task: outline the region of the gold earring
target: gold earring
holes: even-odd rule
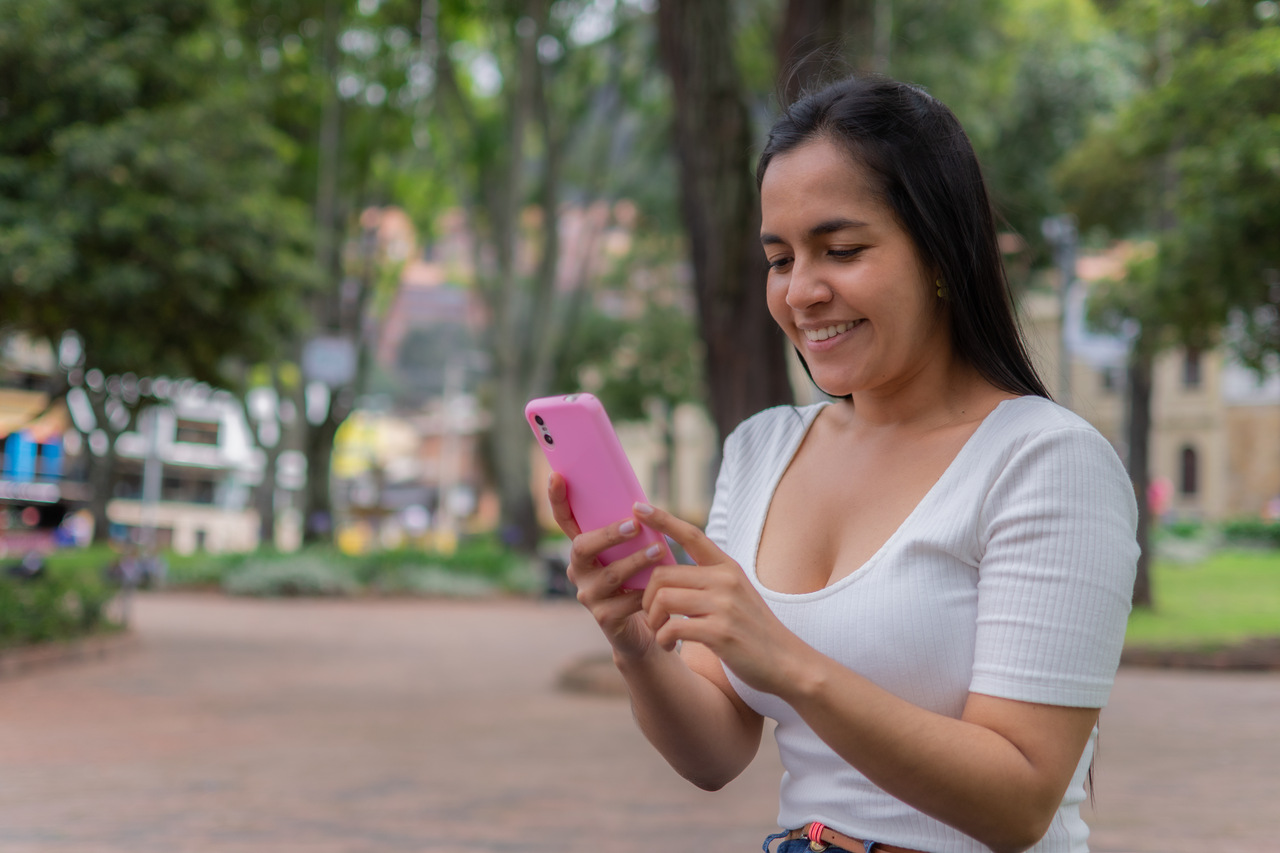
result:
[[[944,299],[947,297],[947,288],[940,277],[935,282],[937,298]]]

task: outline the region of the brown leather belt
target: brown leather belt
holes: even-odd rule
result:
[[[810,849],[818,853],[833,845],[855,853],[914,853],[923,853],[921,851],[875,842],[869,849],[863,840],[857,839],[834,830],[822,824],[811,823],[799,829],[793,830],[788,834],[787,839],[807,838],[811,840]],[[816,828],[819,841],[812,841]]]

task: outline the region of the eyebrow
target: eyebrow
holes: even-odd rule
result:
[[[808,236],[812,238],[829,234],[850,228],[868,227],[868,223],[861,221],[844,218],[837,218],[822,222],[809,229]],[[781,244],[785,242],[779,235],[765,232],[761,234],[761,241],[763,245]]]

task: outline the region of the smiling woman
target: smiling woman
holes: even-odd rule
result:
[[[553,476],[549,494],[557,520],[574,541],[569,575],[610,641],[643,732],[676,770],[705,789],[721,788],[751,762],[770,717],[785,769],[779,807],[781,853],[811,850],[1081,853],[1089,832],[1080,814],[1100,709],[1107,701],[1123,641],[1137,555],[1134,496],[1112,447],[1086,422],[1050,401],[1026,356],[1013,314],[982,175],[967,139],[949,109],[917,88],[885,79],[855,77],[803,98],[777,122],[760,160],[762,244],[769,261],[766,296],[772,316],[804,359],[816,383],[840,402],[765,410],[744,422],[728,437],[706,533],[646,504],[606,528],[582,531],[567,506],[564,481]],[[602,566],[597,556],[646,527],[678,541],[697,566],[659,566],[643,554]],[[622,589],[628,576],[655,568],[643,595]]]
[[[951,357],[952,349],[941,300],[936,299],[932,275],[892,210],[880,200],[865,170],[832,140],[819,138],[775,156],[762,181],[762,240],[769,262],[768,304],[774,318],[803,357],[819,387],[832,396],[844,397],[856,390],[869,391]]]

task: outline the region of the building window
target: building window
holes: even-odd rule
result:
[[[1198,494],[1198,455],[1194,447],[1187,445],[1182,448],[1180,456],[1180,494],[1186,497],[1193,497]]]
[[[1187,348],[1184,354],[1182,383],[1184,388],[1191,389],[1196,389],[1200,387],[1202,382],[1202,355],[1200,350],[1193,348]]]
[[[217,446],[218,442],[219,426],[218,422],[209,422],[179,419],[176,426],[175,442]]]

